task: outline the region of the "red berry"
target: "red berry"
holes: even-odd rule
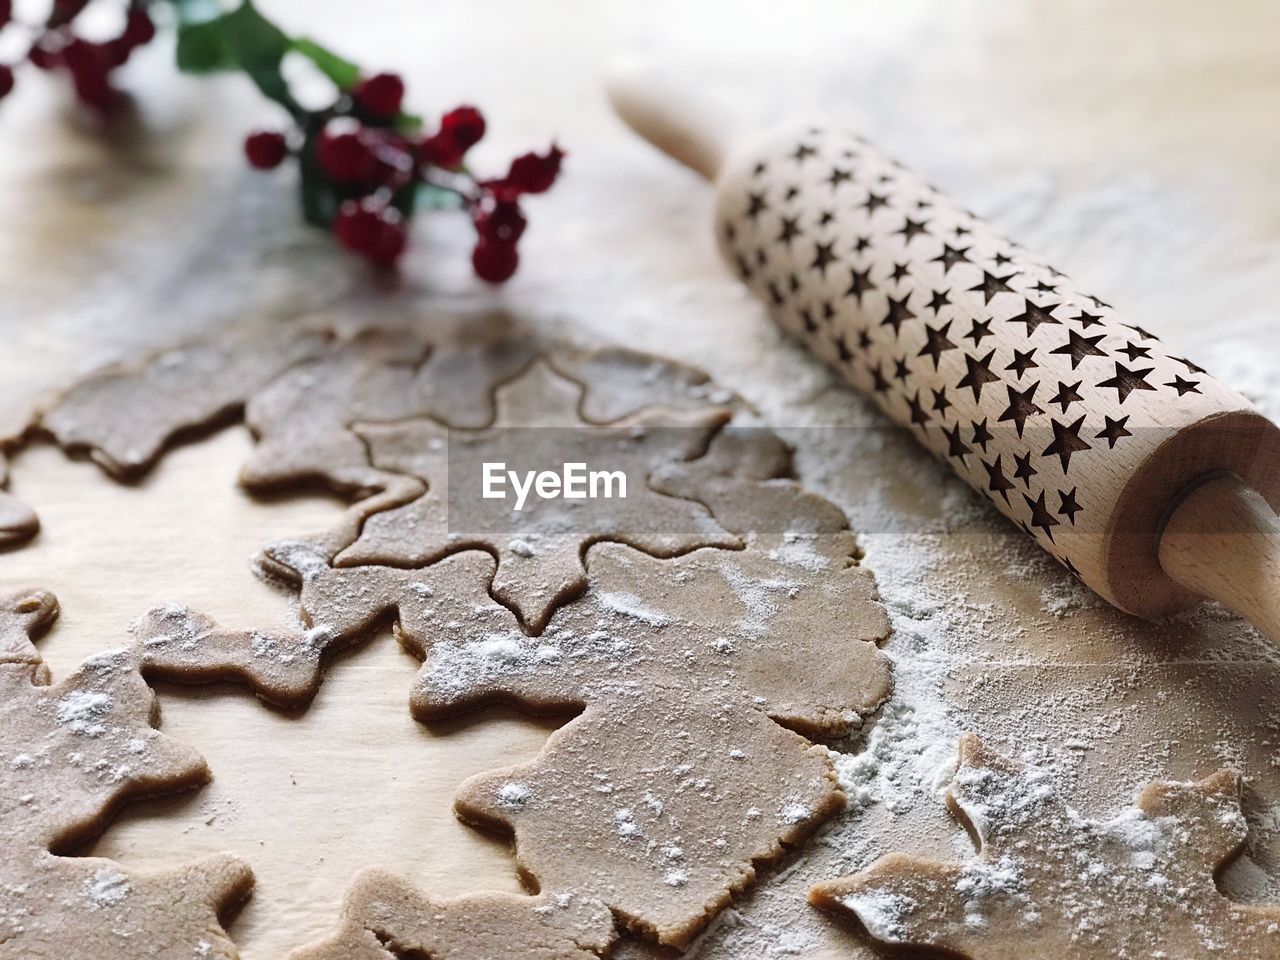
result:
[[[244,150],[249,164],[254,168],[260,170],[269,170],[279,166],[287,154],[287,144],[283,134],[273,131],[256,131],[247,136],[244,143]]]
[[[104,111],[114,104],[116,93],[110,82],[109,73],[113,64],[112,53],[108,44],[93,43],[79,38],[73,38],[62,51],[62,61],[71,73],[76,94],[83,103],[98,110]]]
[[[127,48],[132,49],[146,44],[152,41],[156,34],[156,28],[152,19],[147,11],[143,8],[135,8],[129,12],[125,28],[120,39]]]
[[[458,148],[464,153],[483,138],[486,128],[485,119],[479,110],[471,106],[460,106],[446,113],[442,118],[440,134],[450,136]]]
[[[30,49],[27,56],[28,61],[39,70],[50,70],[61,64],[62,59],[60,46],[55,44],[51,34],[45,34],[37,40]]]
[[[4,64],[0,64],[0,99],[6,97],[12,90],[14,86],[14,74],[12,68]]]
[[[372,118],[385,121],[392,120],[399,114],[405,91],[405,85],[398,75],[391,73],[380,73],[360,81],[352,94],[358,108]]]
[[[495,242],[482,239],[475,246],[472,256],[473,269],[477,276],[490,283],[498,284],[507,281],[515,272],[518,265],[518,253],[514,244]]]
[[[455,169],[461,165],[465,151],[461,148],[453,138],[442,130],[431,136],[424,139],[421,143],[421,149],[424,159],[431,164],[444,169]]]
[[[341,243],[354,252],[381,266],[392,266],[406,248],[407,234],[400,212],[377,197],[365,197],[358,201],[350,199],[342,204],[334,223],[334,232]]]
[[[557,179],[564,153],[554,144],[544,156],[530,152],[518,157],[512,161],[506,180],[507,185],[523,193],[542,193],[549,189]]]
[[[519,240],[527,225],[527,221],[517,203],[510,200],[500,200],[493,204],[492,208],[478,214],[475,219],[476,229],[481,239],[487,242],[508,245],[513,245]]]
[[[333,181],[344,184],[358,184],[371,182],[377,175],[379,168],[378,160],[373,151],[374,144],[364,128],[353,120],[335,120],[328,124],[316,143],[316,160],[322,171]]]

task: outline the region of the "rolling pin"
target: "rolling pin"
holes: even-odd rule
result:
[[[1133,615],[1154,620],[1211,597],[1246,617],[1276,644],[1280,637],[1280,430],[1238,393],[1137,324],[863,139],[816,124],[791,125],[740,139],[711,114],[693,108],[688,95],[633,67],[615,71],[609,91],[614,108],[628,125],[666,153],[716,183],[716,237],[727,264],[767,306],[772,317],[1109,603]]]

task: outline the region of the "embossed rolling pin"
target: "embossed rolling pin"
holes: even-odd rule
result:
[[[1139,617],[1158,618],[1210,597],[1248,618],[1275,643],[1280,637],[1280,431],[1242,396],[1137,324],[862,139],[814,125],[789,126],[741,141],[689,107],[687,91],[668,90],[646,73],[625,69],[610,79],[610,98],[625,123],[673,157],[716,183],[716,231],[724,259],[788,330],[1111,604]]]

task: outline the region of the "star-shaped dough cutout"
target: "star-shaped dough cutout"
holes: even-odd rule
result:
[[[704,546],[740,548],[741,540],[721,527],[701,502],[658,492],[648,482],[652,472],[701,454],[728,414],[721,407],[692,412],[650,407],[605,425],[590,424],[580,414],[585,388],[538,361],[495,394],[496,420],[491,428],[450,431],[432,419],[356,425],[374,469],[418,478],[427,491],[412,502],[367,516],[358,538],[335,557],[337,567],[374,565],[420,568],[465,549],[481,549],[497,557],[492,593],[534,631],[542,630],[555,607],[586,588],[584,556],[588,547],[601,541],[623,542],[654,557],[675,557]],[[514,481],[504,477],[501,500],[482,498],[487,464],[502,464],[524,475],[526,471],[555,472],[566,463],[586,464],[586,470],[625,474],[626,497],[542,498],[531,491],[518,510]]]

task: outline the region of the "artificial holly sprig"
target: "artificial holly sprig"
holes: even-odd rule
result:
[[[248,162],[257,169],[272,170],[291,158],[299,164],[302,210],[308,221],[331,229],[344,246],[383,267],[395,264],[407,245],[409,225],[417,211],[457,202],[469,213],[478,235],[471,259],[478,277],[497,284],[510,278],[518,266],[517,245],[527,224],[520,202],[525,195],[546,192],[556,180],[564,153],[553,144],[545,153],[526,153],[512,160],[504,177],[478,180],[465,165],[466,154],[485,135],[485,117],[474,107],[464,106],[448,111],[430,131],[422,118],[403,110],[405,83],[393,73],[370,74],[309,38],[289,36],[247,0],[225,10],[219,0],[163,0],[177,12],[177,66],[186,73],[242,72],[290,116],[290,129],[251,132],[243,145]],[[98,111],[108,111],[116,99],[110,72],[156,33],[145,0],[128,0],[126,27],[120,38],[94,44],[75,35],[75,20],[91,0],[55,0],[48,20],[39,26],[27,60],[44,69],[66,68],[81,100]],[[290,53],[306,58],[336,86],[338,96],[322,109],[306,109],[294,95],[282,69]],[[12,71],[0,74],[0,98],[12,88]],[[9,0],[0,0],[0,30],[9,22]]]

